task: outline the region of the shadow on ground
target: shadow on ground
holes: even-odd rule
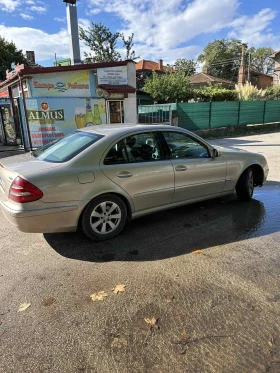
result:
[[[272,182],[267,187],[255,189],[254,199],[249,202],[241,202],[237,200],[235,195],[181,207],[150,215],[137,219],[128,224],[120,235],[108,241],[102,242],[94,242],[85,237],[81,232],[74,233],[44,234],[45,239],[52,248],[61,255],[73,259],[93,262],[116,261],[153,261],[183,255],[190,252],[239,241],[252,237],[263,236],[280,230],[279,220],[280,212],[276,207],[280,205],[280,182]]]

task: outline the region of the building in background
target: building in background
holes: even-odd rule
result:
[[[234,89],[235,85],[232,81],[227,80],[213,76],[208,73],[208,68],[204,66],[203,72],[197,73],[189,77],[190,84],[192,88],[199,89],[209,85],[210,84],[216,85],[219,84],[222,88],[233,89]]]
[[[22,65],[16,67],[14,73],[9,75],[5,82],[0,83],[0,91],[7,92],[9,97],[5,97],[5,107],[9,107],[8,121],[0,117],[0,133],[4,133],[11,140],[6,144],[18,143],[20,139],[28,149],[42,146],[79,128],[108,123],[136,123],[137,119],[136,106],[136,76],[135,63],[129,60],[124,61],[49,67],[26,68]],[[14,127],[12,132],[10,124]]]
[[[59,60],[55,60],[53,63],[54,66],[70,66],[71,64],[71,60],[70,58],[66,58],[66,59]]]
[[[279,86],[280,84],[280,50],[278,50],[271,56],[270,56],[275,62],[274,68],[273,81],[273,85],[275,86]]]

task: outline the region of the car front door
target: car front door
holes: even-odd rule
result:
[[[172,200],[174,192],[174,170],[171,161],[167,159],[159,140],[158,131],[144,132],[134,134],[124,137],[110,147],[107,151],[105,156],[101,162],[101,169],[106,176],[128,193],[134,202],[135,212],[170,204]]]
[[[208,146],[194,137],[186,133],[178,131],[162,131],[162,134],[165,140],[168,153],[174,168],[175,178],[175,191],[172,203],[209,196],[210,197],[222,192],[224,187],[226,176],[226,161],[222,156],[212,158]]]

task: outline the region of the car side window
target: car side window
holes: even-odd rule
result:
[[[104,162],[105,165],[145,162],[155,161],[163,159],[161,148],[159,144],[157,132],[149,132],[147,133],[141,133],[129,136],[121,140],[112,147],[109,151],[105,157]]]
[[[173,132],[163,132],[163,135],[166,141],[169,152],[169,158],[174,159],[191,158],[189,159],[198,158],[209,158],[210,156],[207,146],[200,142],[194,138],[184,133],[172,131]]]

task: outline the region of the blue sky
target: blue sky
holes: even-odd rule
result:
[[[113,31],[120,30],[129,36],[133,31],[136,52],[141,58],[154,60],[163,59],[164,63],[172,63],[178,58],[197,58],[206,44],[214,39],[236,37],[254,47],[270,46],[276,50],[280,50],[280,0],[274,0],[121,0],[81,0],[77,2],[79,22],[82,27],[87,28],[91,22],[102,22]],[[13,40],[18,48],[25,50],[34,50],[36,55],[36,61],[45,66],[52,65],[55,52],[59,58],[65,58],[69,56],[65,4],[62,0],[48,0],[44,1],[28,0],[0,0],[0,35],[9,40]],[[88,49],[81,43],[82,54]]]

